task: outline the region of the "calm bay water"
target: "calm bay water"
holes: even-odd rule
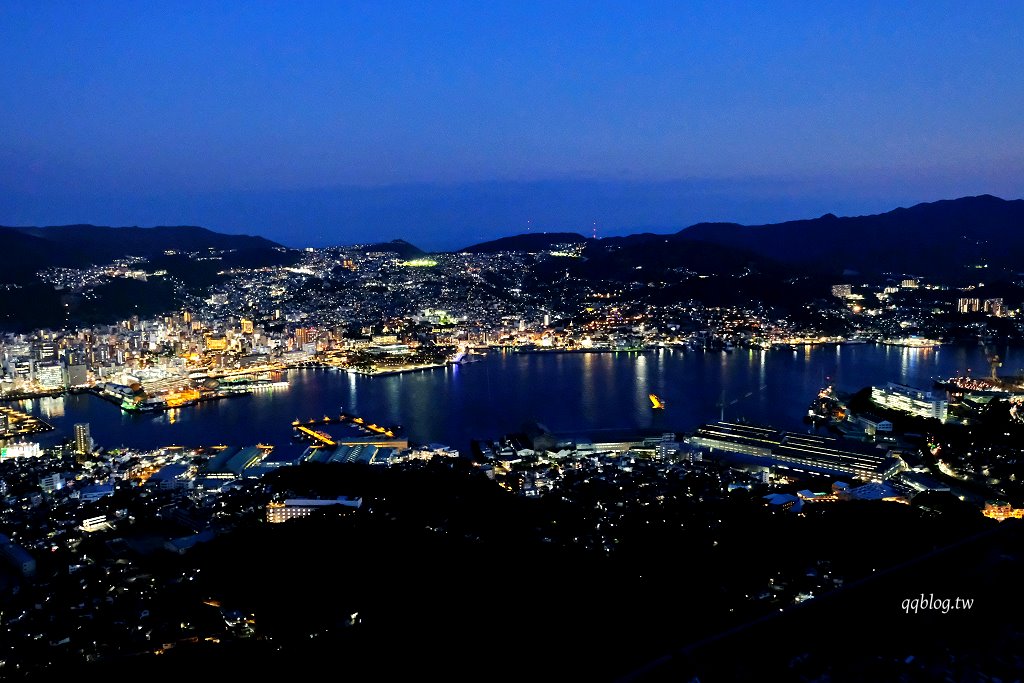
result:
[[[20,408],[44,417],[58,429],[43,440],[49,443],[72,434],[74,423],[89,422],[96,443],[107,448],[123,446],[150,449],[173,444],[189,446],[224,444],[242,446],[259,442],[283,445],[292,442],[291,421],[339,414],[340,409],[382,425],[402,425],[413,443],[441,442],[464,450],[472,438],[493,438],[518,429],[527,421],[537,420],[556,433],[600,435],[602,431],[644,428],[687,433],[703,422],[719,419],[723,394],[726,419],[740,418],[790,429],[805,429],[802,418],[813,395],[826,383],[848,391],[891,380],[930,389],[933,378],[966,373],[981,375],[989,370],[981,347],[903,348],[868,344],[788,350],[758,351],[739,349],[731,353],[661,350],[638,353],[536,354],[492,353],[477,363],[385,377],[363,377],[325,368],[289,371],[290,386],[156,414],[124,415],[117,406],[90,395],[23,401]],[[1016,374],[1024,365],[1024,352],[1004,349],[1002,374]],[[651,410],[648,393],[656,393],[667,403],[664,411]]]

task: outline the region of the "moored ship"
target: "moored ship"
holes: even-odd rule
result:
[[[886,345],[899,346],[915,348],[933,348],[941,345],[941,341],[917,336],[913,337],[895,338],[883,339],[882,343]]]

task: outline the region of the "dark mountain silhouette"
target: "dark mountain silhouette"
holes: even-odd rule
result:
[[[299,252],[286,249],[261,237],[222,234],[198,227],[117,228],[86,225],[65,226],[16,228],[0,227],[0,252],[4,258],[4,267],[0,273],[0,284],[17,286],[0,288],[0,329],[9,330],[106,322],[123,317],[127,311],[140,315],[156,314],[179,305],[180,294],[169,280],[157,278],[145,283],[115,280],[97,287],[88,298],[53,288],[36,277],[37,272],[53,267],[78,268],[104,264],[126,256],[146,257],[148,271],[164,270],[195,293],[221,278],[220,272],[234,268],[285,265],[296,262]],[[210,250],[218,252],[217,259],[192,259],[185,254]]]
[[[396,253],[399,257],[407,259],[423,257],[427,253],[412,244],[402,239],[396,239],[388,242],[378,243],[364,246],[364,252],[391,252]]]
[[[276,243],[259,236],[222,234],[197,226],[116,227],[81,224],[75,225],[40,227],[16,227],[10,229],[60,245],[70,251],[77,252],[93,260],[105,261],[125,255],[148,256],[171,250],[181,251],[272,248],[281,247]]]
[[[699,274],[738,274],[749,268],[765,271],[793,270],[781,266],[774,261],[749,249],[681,238],[676,235],[643,234],[634,236],[604,239],[588,244],[576,270],[581,276],[625,280],[641,280],[655,276],[664,277],[671,272],[689,271]]]
[[[35,272],[56,265],[73,265],[82,261],[82,255],[76,253],[65,245],[31,235],[14,228],[0,227],[0,254],[4,254],[4,266],[0,279],[1,283],[20,283],[32,277]]]
[[[89,225],[67,225],[44,227],[0,227],[0,251],[5,257],[5,268],[0,282],[21,283],[32,277],[39,270],[55,266],[78,267],[107,263],[115,259],[127,256],[154,257],[167,251],[190,252],[203,251],[209,249],[261,254],[266,261],[271,252],[280,254],[283,247],[267,239],[255,236],[222,234],[201,227],[189,226],[164,226],[148,228],[130,227],[120,228]]]
[[[778,308],[781,313],[800,315],[804,304],[827,289],[833,278],[810,267],[799,267],[769,258],[747,249],[687,239],[674,235],[644,235],[606,239],[588,244],[581,258],[557,264],[559,268],[548,268],[546,281],[557,282],[566,271],[584,280],[618,282],[632,292],[631,297],[656,305],[665,305],[692,299],[710,306],[727,306],[739,303],[758,302]],[[538,265],[538,272],[543,272],[543,263]]]
[[[733,223],[700,223],[671,234],[645,233],[593,240],[574,233],[547,233],[523,234],[474,245],[462,251],[485,253],[500,251],[539,251],[564,242],[585,243],[588,258],[617,270],[645,266],[698,268],[729,267],[752,260],[764,265],[773,263],[801,273],[834,276],[848,270],[865,274],[894,273],[951,278],[976,278],[976,265],[1016,272],[1024,269],[1024,200],[1006,200],[988,195],[918,204],[875,215],[844,217],[826,214],[818,218],[755,226],[746,226]],[[701,245],[715,245],[723,249],[712,249]]]
[[[706,223],[694,225],[677,233],[677,237],[744,249],[784,263],[838,272],[850,270],[866,273],[892,272],[949,277],[964,275],[976,265],[987,263],[990,268],[1020,270],[1024,251],[1024,200],[1003,200],[990,194],[921,204],[876,215],[843,217],[827,214],[820,218],[757,226],[744,226],[727,223]]]
[[[473,253],[494,253],[504,251],[521,251],[532,252],[549,249],[554,245],[570,243],[575,244],[586,244],[595,241],[577,233],[569,232],[550,232],[546,233],[528,233],[496,239],[467,247],[458,251]]]

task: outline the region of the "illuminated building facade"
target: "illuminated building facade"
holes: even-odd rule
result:
[[[282,502],[270,502],[267,506],[267,523],[279,523],[311,516],[316,512],[332,506],[343,506],[347,508],[358,509],[362,504],[362,498],[354,498],[342,496],[336,499],[287,499]]]
[[[872,387],[871,400],[881,406],[920,417],[935,419],[945,423],[947,419],[948,403],[945,397],[930,391],[924,391],[916,388],[890,382],[884,387]]]
[[[1001,501],[988,501],[982,512],[983,516],[1001,521],[1011,518],[1018,519],[1024,519],[1024,508],[1014,508],[1008,503]]]
[[[11,458],[24,458],[39,457],[41,454],[41,449],[39,443],[14,443],[0,448],[0,460],[5,460]]]
[[[205,340],[206,349],[209,351],[225,351],[228,346],[228,339],[223,335],[208,335]]]
[[[44,493],[51,493],[64,488],[64,481],[62,477],[59,473],[52,473],[40,478],[39,483],[40,487]]]
[[[90,427],[89,423],[76,423],[74,427],[75,449],[78,454],[85,454],[91,452],[92,448],[92,440],[90,432]]]
[[[315,341],[315,334],[313,330],[308,328],[300,327],[295,329],[294,334],[295,348],[302,349],[308,344]]]
[[[960,298],[958,300],[957,309],[958,313],[964,314],[978,312],[981,308],[981,301],[977,298]]]
[[[831,287],[832,296],[838,298],[847,298],[851,296],[852,292],[852,286],[849,284],[836,284]]]

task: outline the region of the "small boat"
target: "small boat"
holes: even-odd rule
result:
[[[665,404],[656,394],[652,393],[648,395],[652,405],[652,409],[664,409]]]

